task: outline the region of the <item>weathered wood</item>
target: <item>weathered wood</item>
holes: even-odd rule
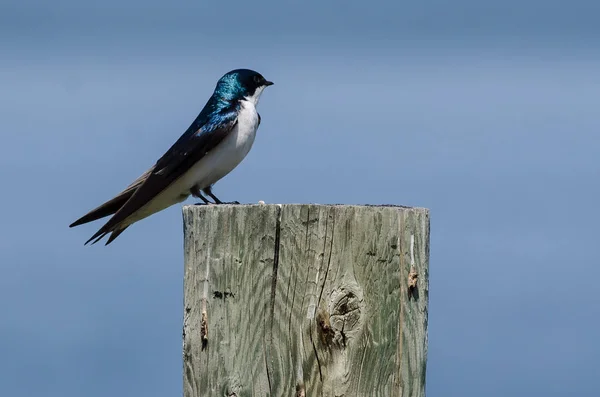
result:
[[[219,205],[219,206],[184,206],[185,262],[185,306],[183,336],[185,397],[223,396],[424,396],[427,346],[429,229],[429,211],[421,208],[329,205]]]

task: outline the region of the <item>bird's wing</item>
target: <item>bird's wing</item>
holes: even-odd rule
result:
[[[181,176],[221,142],[233,129],[237,122],[237,105],[226,109],[214,115],[204,125],[198,125],[198,118],[169,150],[159,159],[151,171],[126,202],[119,208],[111,219],[91,237],[89,241],[100,238],[113,230],[118,225],[146,204]]]
[[[92,210],[68,226],[73,227],[100,219],[113,214],[119,210],[135,192],[139,186],[143,184],[143,183],[153,170],[154,166],[139,177],[126,188],[111,199]]]

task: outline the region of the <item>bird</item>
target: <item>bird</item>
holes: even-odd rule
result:
[[[84,245],[96,243],[109,234],[105,245],[109,244],[134,223],[185,200],[191,195],[202,200],[204,204],[239,204],[238,201],[226,203],[218,199],[212,191],[213,185],[237,167],[247,155],[253,145],[257,130],[262,120],[256,109],[263,90],[274,83],[265,79],[260,73],[249,69],[235,69],[225,74],[218,80],[213,93],[196,118],[175,143],[157,160],[155,164],[114,197],[88,212],[68,226],[73,227],[113,215]],[[203,194],[211,198],[215,203],[210,202]]]

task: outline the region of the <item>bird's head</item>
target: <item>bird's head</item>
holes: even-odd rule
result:
[[[237,69],[229,72],[218,80],[214,93],[219,99],[229,101],[246,99],[256,105],[261,95],[265,87],[275,84],[266,80],[260,73],[247,69]]]

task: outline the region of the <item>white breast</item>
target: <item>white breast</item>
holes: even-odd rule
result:
[[[185,189],[189,190],[193,186],[198,186],[203,188],[213,184],[232,171],[246,156],[250,150],[254,142],[258,125],[258,114],[253,103],[249,101],[243,100],[240,104],[240,110],[238,116],[237,123],[233,130],[228,134],[220,144],[197,163],[183,176]]]

